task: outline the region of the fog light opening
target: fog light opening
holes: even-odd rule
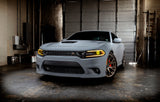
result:
[[[44,66],[44,68],[46,71],[50,71],[51,70],[49,66]]]
[[[100,70],[97,68],[92,68],[92,69],[95,73],[100,74]]]
[[[36,66],[39,70],[39,65],[38,64]]]

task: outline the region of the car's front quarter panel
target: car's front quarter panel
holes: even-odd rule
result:
[[[122,63],[123,56],[124,54],[124,48],[125,50],[124,45],[123,43],[112,43],[112,49],[116,58],[117,64],[117,66],[120,66]]]

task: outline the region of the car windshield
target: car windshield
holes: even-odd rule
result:
[[[110,39],[109,32],[79,32],[72,35],[72,36],[67,39],[68,40],[89,40],[102,41],[108,41],[109,43]]]

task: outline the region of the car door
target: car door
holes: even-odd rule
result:
[[[113,51],[117,61],[117,65],[121,64],[123,57],[123,44],[121,43],[115,43],[114,40],[116,38],[118,38],[115,34],[111,33],[112,47]]]

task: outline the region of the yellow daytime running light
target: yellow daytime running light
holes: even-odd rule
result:
[[[38,49],[38,54],[42,56],[44,55],[43,52],[43,50],[42,49]]]
[[[102,53],[99,51],[100,50],[96,51],[96,55],[100,55]]]
[[[105,55],[105,52],[102,50],[89,50],[91,51],[87,51],[87,53],[93,53],[93,55],[89,55],[85,57],[100,57]]]

